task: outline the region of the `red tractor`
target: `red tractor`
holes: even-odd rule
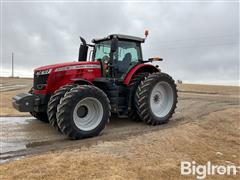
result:
[[[73,139],[78,139],[96,136],[102,131],[108,122],[111,114],[115,114],[119,117],[129,117],[134,120],[141,121],[151,125],[157,125],[168,122],[175,110],[177,101],[177,89],[174,81],[168,74],[161,72],[158,66],[153,65],[152,61],[158,61],[162,59],[158,58],[153,58],[143,61],[141,45],[146,40],[143,38],[118,34],[113,34],[100,39],[93,39],[91,44],[87,44],[85,40],[80,37],[82,43],[80,45],[78,62],[71,62],[40,67],[34,70],[34,78],[33,87],[29,92],[16,95],[13,99],[13,106],[21,112],[30,112],[33,116],[42,121],[48,122],[61,132]],[[87,61],[88,53],[91,60]],[[88,52],[89,47],[94,48]]]

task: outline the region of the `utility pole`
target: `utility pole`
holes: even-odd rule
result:
[[[14,77],[14,53],[12,51],[12,77]]]

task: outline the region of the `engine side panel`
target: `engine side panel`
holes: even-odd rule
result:
[[[76,79],[83,79],[90,82],[90,83],[96,78],[101,77],[101,67],[99,62],[91,62],[85,63],[80,62],[66,66],[60,67],[54,67],[48,77],[46,81],[46,87],[42,90],[40,90],[34,89],[34,94],[51,94],[53,93],[62,86],[67,85],[65,84],[70,84],[74,83]]]

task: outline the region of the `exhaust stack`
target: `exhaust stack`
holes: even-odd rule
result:
[[[88,47],[84,38],[80,37],[80,39],[82,43],[80,46],[79,51],[78,61],[87,61]]]

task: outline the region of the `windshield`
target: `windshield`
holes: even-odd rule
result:
[[[137,62],[140,58],[140,60],[142,59],[141,55],[140,46],[138,43],[125,41],[119,41],[117,53],[114,53],[114,59],[118,61],[123,61],[125,56],[128,54],[130,54],[132,58],[131,57],[131,62]],[[93,60],[101,59],[101,60],[105,58],[106,56],[109,57],[111,49],[111,42],[109,39],[108,41],[104,41],[100,42],[95,45],[95,49],[93,55]]]

